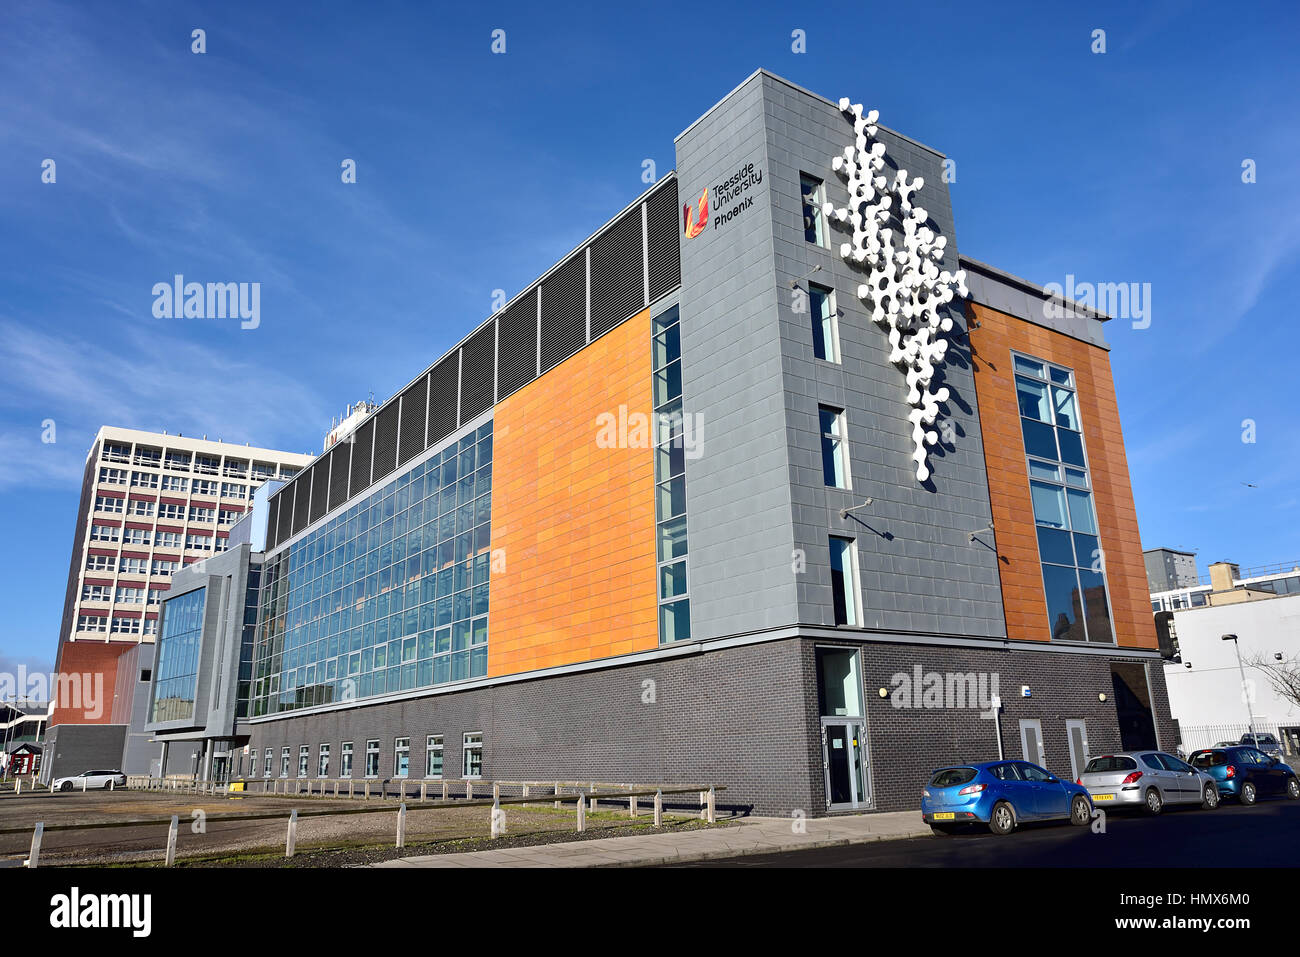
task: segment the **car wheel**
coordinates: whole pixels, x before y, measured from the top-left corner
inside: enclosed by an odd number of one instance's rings
[[[1256,785],[1252,782],[1247,781],[1242,783],[1239,792],[1239,798],[1241,805],[1250,806],[1256,803],[1258,795]]]
[[[111,778],[102,785],[102,789],[107,790],[111,788],[113,782]]]
[[[1288,777],[1286,788],[1286,795],[1289,799],[1294,800],[1300,799],[1300,783],[1295,776]]]
[[[68,792],[72,790],[74,785],[69,781],[64,781],[60,787],[60,790],[64,792]]]
[[[1163,799],[1157,787],[1152,787],[1147,790],[1144,800],[1146,813],[1151,816],[1155,816],[1160,814],[1163,808]]]
[[[988,824],[990,831],[996,835],[1003,836],[1011,833],[1015,826],[1015,816],[1010,804],[1004,801],[999,803],[993,808]]]
[[[1077,826],[1085,826],[1091,821],[1091,806],[1089,800],[1081,795],[1076,795],[1072,801],[1070,812],[1070,822]]]
[[[1217,785],[1211,784],[1207,784],[1204,789],[1203,794],[1202,808],[1211,810],[1215,809],[1219,806],[1220,800]]]

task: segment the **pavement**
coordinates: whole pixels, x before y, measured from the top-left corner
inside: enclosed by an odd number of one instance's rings
[[[930,827],[921,822],[919,810],[910,811],[800,819],[763,817],[742,817],[730,826],[627,837],[605,838],[534,846],[401,858],[368,865],[383,868],[460,867],[634,867],[682,863],[850,845],[931,835]]]

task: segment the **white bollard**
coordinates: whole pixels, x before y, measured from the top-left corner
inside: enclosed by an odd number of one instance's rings
[[[442,800],[447,801],[449,798],[449,782],[444,781],[442,785]]]
[[[708,792],[707,803],[707,819],[708,823],[712,824],[716,823],[716,798],[715,787],[711,786]]]
[[[405,847],[406,816],[407,808],[404,802],[400,805],[398,813],[397,830],[396,847],[401,848]]]
[[[586,800],[585,795],[580,794],[577,803],[577,830],[580,834],[586,830]]]
[[[168,836],[166,850],[165,866],[169,867],[174,865],[175,856],[178,833],[178,815],[172,815],[169,826]]]
[[[292,858],[295,852],[296,842],[297,814],[297,809],[292,809],[287,828],[286,849],[286,858]]]
[[[657,790],[654,799],[654,827],[658,828],[662,826],[663,812],[663,798],[661,790]]]
[[[420,788],[420,801],[422,802],[426,801],[427,797],[427,782],[422,780]]]
[[[494,804],[491,814],[491,837],[495,839],[504,835],[506,831],[505,812],[499,805]]]
[[[20,796],[21,792],[21,779],[17,779],[15,782],[15,796]]]
[[[466,799],[473,799],[473,782],[470,780],[466,780]]]
[[[630,797],[629,804],[629,817],[636,818],[638,813],[638,797],[634,795]]]
[[[87,786],[87,778],[83,776],[82,781],[82,792],[85,793]]]
[[[699,793],[700,815],[700,819],[704,821],[707,817],[706,800],[706,792],[702,791]]]
[[[499,783],[493,782],[493,797],[494,803],[499,802],[500,796],[500,787]]]
[[[560,794],[560,783],[556,782],[554,786],[554,794],[557,798]],[[554,803],[554,808],[558,810],[561,806],[561,803],[558,799]]]
[[[42,822],[37,822],[35,826],[29,853],[27,864],[28,868],[36,868],[38,864],[44,826]]]

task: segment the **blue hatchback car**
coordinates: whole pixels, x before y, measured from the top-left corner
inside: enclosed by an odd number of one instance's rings
[[[1061,779],[1035,764],[1019,760],[1002,760],[938,769],[922,792],[922,817],[937,834],[950,834],[960,827],[974,823],[986,824],[994,834],[1006,835],[1022,822],[1062,819],[1081,826],[1090,823],[1093,806],[1086,788]]]
[[[1243,805],[1254,805],[1260,796],[1283,795],[1293,800],[1300,799],[1300,782],[1291,767],[1253,747],[1243,745],[1199,750],[1189,758],[1192,765],[1215,779],[1221,796],[1235,798]]]

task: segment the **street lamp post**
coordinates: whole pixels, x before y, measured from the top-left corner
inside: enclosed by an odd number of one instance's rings
[[[1254,735],[1253,712],[1247,686],[1243,663],[1241,658],[1238,637],[1235,633],[1222,635],[1220,640],[1233,642],[1236,653],[1240,676],[1242,697],[1247,706],[1248,718],[1248,727],[1250,734]]]

